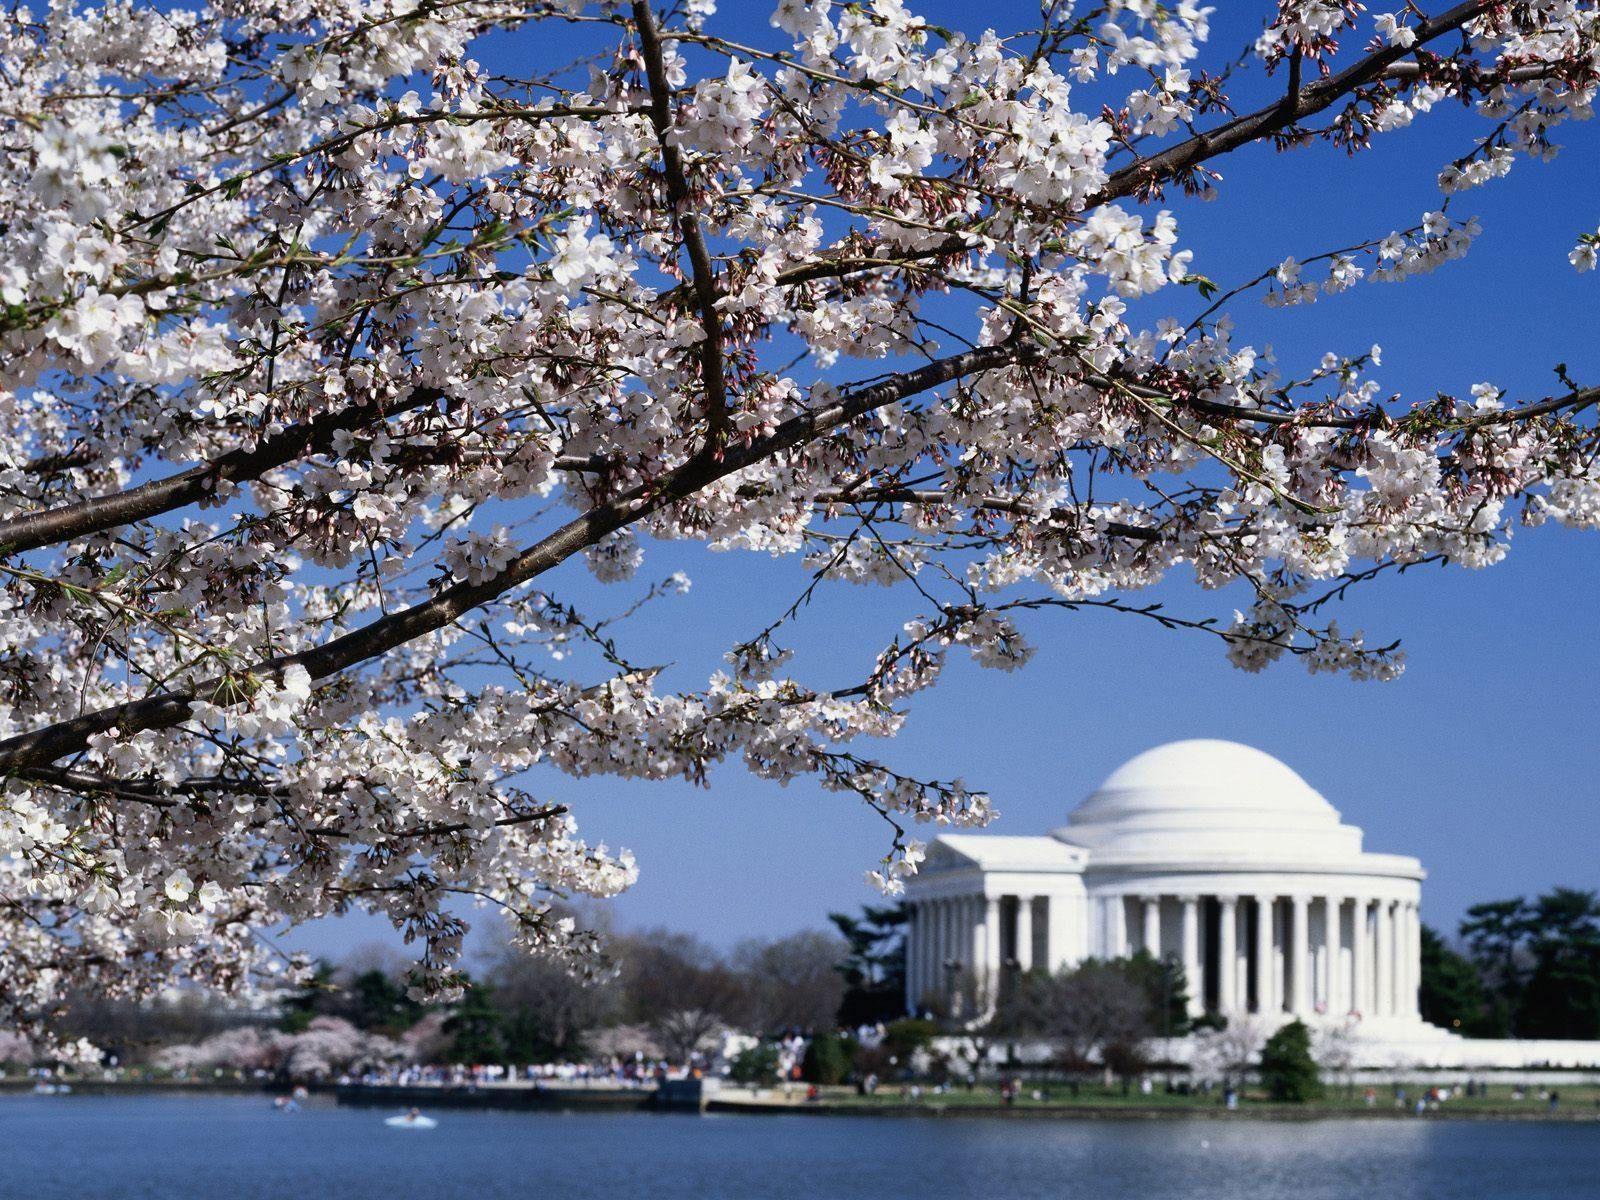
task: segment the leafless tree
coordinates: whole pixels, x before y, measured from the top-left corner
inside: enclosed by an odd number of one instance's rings
[[[731,962],[741,981],[745,1000],[735,1018],[749,1032],[770,1033],[786,1030],[818,1031],[835,1026],[846,986],[838,967],[845,955],[845,943],[837,936],[821,931],[803,931],[770,941],[750,940],[736,948]]]

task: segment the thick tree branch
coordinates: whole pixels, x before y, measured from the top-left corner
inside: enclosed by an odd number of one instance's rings
[[[1380,80],[1393,65],[1425,44],[1455,30],[1499,5],[1500,0],[1468,0],[1438,17],[1426,20],[1413,27],[1416,42],[1410,46],[1387,46],[1336,74],[1296,90],[1290,96],[1130,164],[1113,174],[1104,188],[1087,200],[1085,209],[1133,194],[1147,194],[1162,183],[1210,159],[1287,128],[1307,116],[1320,112],[1364,85]]]
[[[660,149],[668,199],[690,260],[692,285],[704,334],[700,352],[708,427],[708,451],[716,452],[731,422],[727,402],[722,325],[717,308],[718,294],[713,264],[693,203],[681,154],[672,128],[671,93],[658,32],[648,0],[634,0],[633,11],[651,96],[650,117]]]
[[[0,556],[15,554],[103,532],[185,507],[212,494],[219,484],[249,481],[308,454],[328,450],[337,431],[352,431],[382,418],[438,403],[444,396],[434,388],[416,388],[403,400],[355,405],[302,422],[263,439],[255,448],[234,450],[171,476],[116,493],[75,502],[0,522]]]
[[[789,418],[769,437],[729,449],[719,460],[699,454],[652,484],[589,510],[518,555],[502,572],[480,583],[457,583],[435,596],[312,649],[259,662],[243,672],[212,678],[188,687],[101,709],[0,741],[0,773],[46,764],[86,748],[89,738],[116,728],[125,734],[180,725],[191,717],[190,705],[201,699],[228,706],[242,699],[241,678],[280,679],[291,667],[302,666],[314,680],[326,678],[451,624],[465,614],[554,567],[577,552],[728,475],[810,441],[873,410],[966,376],[1037,359],[1042,352],[1027,342],[981,347],[876,382],[845,390],[830,406]]]

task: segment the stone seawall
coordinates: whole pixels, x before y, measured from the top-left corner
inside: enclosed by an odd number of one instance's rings
[[[521,1084],[504,1084],[480,1086],[415,1085],[411,1086],[347,1084],[334,1088],[336,1102],[343,1105],[396,1108],[447,1108],[629,1111],[657,1107],[656,1088],[548,1087]]]

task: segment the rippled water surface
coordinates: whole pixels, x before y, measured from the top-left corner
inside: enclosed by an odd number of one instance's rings
[[[285,1116],[257,1097],[0,1097],[0,1197],[33,1200],[279,1200],[530,1200],[537,1198],[642,1197],[648,1200],[740,1200],[744,1198],[1069,1198],[1073,1200],[1338,1200],[1367,1196],[1390,1200],[1577,1200],[1600,1196],[1600,1125],[1383,1120],[1330,1120],[1299,1123],[1241,1120],[1000,1120],[437,1112],[439,1128],[425,1132],[388,1130],[381,1112],[316,1102]]]

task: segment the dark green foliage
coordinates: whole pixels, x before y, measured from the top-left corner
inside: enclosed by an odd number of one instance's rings
[[[379,969],[370,969],[352,978],[347,991],[347,1018],[359,1028],[394,1036],[413,1026],[425,1012],[425,1007],[408,997],[406,984]]]
[[[1476,1024],[1467,1030],[1482,1036],[1512,1036],[1532,1038],[1589,1039],[1600,1037],[1600,895],[1590,891],[1559,887],[1531,902],[1518,898],[1477,905],[1470,909],[1460,929],[1488,996]]]
[[[1421,975],[1419,997],[1421,1016],[1432,1024],[1471,1036],[1483,1036],[1489,1025],[1488,998],[1477,968],[1471,960],[1449,948],[1435,930],[1425,925],[1421,929]]]
[[[570,1030],[560,1032],[549,1023],[545,1014],[520,1005],[506,1005],[501,1015],[499,1035],[503,1061],[514,1064],[561,1062],[584,1058],[585,1046],[580,1031]]]
[[[730,1077],[734,1082],[744,1084],[764,1085],[774,1083],[777,1077],[778,1055],[777,1048],[770,1044],[760,1044],[740,1052],[730,1065]]]
[[[890,906],[864,906],[861,917],[830,912],[829,919],[847,942],[846,958],[838,967],[847,988],[838,1013],[838,1024],[847,1027],[890,1021],[905,1012],[905,944],[904,931],[909,915],[904,903]]]
[[[1322,1087],[1311,1051],[1311,1033],[1303,1022],[1296,1020],[1282,1027],[1266,1043],[1262,1052],[1260,1070],[1261,1082],[1274,1101],[1301,1103],[1320,1098]]]
[[[1189,992],[1181,963],[1173,958],[1153,958],[1141,951],[1130,958],[1090,958],[1054,975],[1042,970],[1013,975],[1005,981],[990,1032],[997,1037],[1055,1037],[1066,1041],[1068,1059],[1084,1059],[1097,1047],[1132,1046],[1149,1037],[1177,1037],[1190,1031]]]
[[[1182,963],[1176,956],[1170,955],[1157,959],[1143,949],[1125,961],[1128,977],[1148,996],[1151,1007],[1151,1027],[1155,1036],[1180,1036],[1188,1032],[1191,1026],[1188,1008],[1187,978]]]
[[[1518,1015],[1518,1032],[1523,1037],[1600,1039],[1600,897],[1595,893],[1560,887],[1538,899],[1533,910],[1528,946],[1533,964],[1526,983]]]
[[[502,1035],[503,1015],[494,1000],[494,989],[488,984],[468,981],[462,998],[444,1024],[444,1031],[452,1035],[451,1056],[453,1061],[469,1064],[497,1063],[505,1056]]]
[[[814,1037],[809,1044],[802,1063],[802,1076],[805,1081],[822,1085],[835,1085],[843,1082],[850,1070],[851,1064],[850,1048],[846,1042],[835,1034],[823,1033]]]
[[[1527,975],[1521,946],[1530,931],[1531,911],[1525,899],[1519,898],[1483,903],[1469,908],[1459,930],[1487,988],[1495,995],[1507,1000],[1519,996]]]

